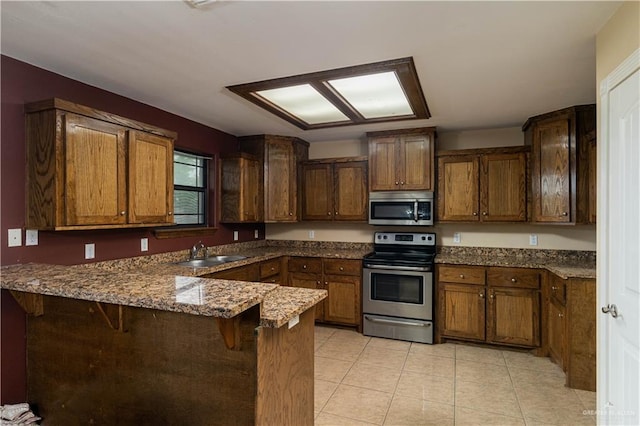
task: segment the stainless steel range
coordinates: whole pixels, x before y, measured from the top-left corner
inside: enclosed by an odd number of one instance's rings
[[[374,251],[363,258],[363,333],[366,335],[433,344],[433,268],[436,251],[435,233],[376,232],[374,236]]]

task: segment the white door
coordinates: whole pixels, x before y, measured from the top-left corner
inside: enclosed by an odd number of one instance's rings
[[[638,50],[607,77],[601,84],[601,114],[598,144],[599,164],[598,219],[598,370],[598,397],[599,424],[640,425],[640,177],[640,50]]]

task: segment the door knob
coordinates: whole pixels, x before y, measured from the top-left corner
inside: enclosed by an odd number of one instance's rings
[[[618,316],[617,308],[615,304],[608,304],[606,307],[602,307],[602,312],[606,314],[609,313],[613,318],[617,318]]]

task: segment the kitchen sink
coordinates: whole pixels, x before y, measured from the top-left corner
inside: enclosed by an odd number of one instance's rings
[[[196,268],[201,267],[209,267],[240,260],[246,259],[248,256],[236,255],[216,255],[201,259],[196,259],[185,261],[175,263],[176,265]]]

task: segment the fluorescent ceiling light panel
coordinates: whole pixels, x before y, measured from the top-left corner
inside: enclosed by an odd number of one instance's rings
[[[255,93],[290,114],[300,119],[309,124],[330,123],[343,121],[347,121],[350,119],[345,115],[314,88],[309,84],[300,85],[257,91]]]
[[[412,57],[397,59],[322,71],[248,83],[226,86],[229,90],[275,115],[305,130],[372,123],[414,119],[427,119],[431,116],[425,100]]]
[[[381,73],[351,77],[333,80],[327,82],[351,105],[366,119],[413,115],[414,113],[406,97],[395,72],[394,71]]]

